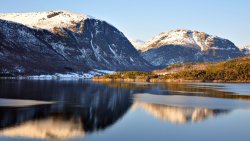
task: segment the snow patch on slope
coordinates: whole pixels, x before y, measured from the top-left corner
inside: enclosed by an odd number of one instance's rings
[[[45,29],[49,30],[53,30],[54,27],[67,28],[74,26],[78,23],[92,17],[82,14],[70,13],[72,12],[64,11],[50,11],[48,12],[42,12],[22,13],[16,13],[0,14],[0,19],[19,23],[23,24],[32,28]]]
[[[17,77],[20,79],[27,79],[40,80],[44,80],[61,79],[65,80],[70,79],[68,80],[77,79],[90,79],[96,76],[100,76],[102,75],[115,73],[115,71],[105,70],[99,70],[95,69],[95,70],[90,71],[87,73],[68,73],[66,74],[56,73],[52,75],[38,75],[22,77]]]
[[[204,51],[210,48],[214,38],[218,38],[220,39],[223,40],[227,40],[218,37],[207,34],[203,32],[194,31],[188,30],[173,30],[169,32],[164,32],[156,36],[151,40],[145,43],[140,49],[143,52],[153,48],[157,48],[168,45],[179,45],[194,48]],[[216,48],[218,47],[214,47],[212,48]]]

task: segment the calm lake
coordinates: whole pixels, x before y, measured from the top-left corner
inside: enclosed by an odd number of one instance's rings
[[[175,141],[250,141],[250,84],[197,83],[105,83],[82,80],[0,80],[0,140],[14,141],[39,140],[75,140],[98,141],[102,140],[109,141],[164,141],[168,140]]]

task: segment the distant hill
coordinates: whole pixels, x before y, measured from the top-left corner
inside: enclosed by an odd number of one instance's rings
[[[233,60],[216,63],[193,63],[177,64],[170,66],[165,69],[157,71],[154,71],[154,74],[162,74],[166,75],[164,77],[168,79],[174,79],[195,80],[200,80],[207,81],[205,80],[212,81],[216,80],[221,81],[219,80],[226,81],[250,81],[250,55],[247,55],[249,56],[233,59]]]
[[[247,55],[248,54],[250,54],[250,45],[249,45],[242,47],[241,50],[243,53]]]
[[[155,66],[161,67],[163,68],[170,65],[178,63],[191,62],[216,62],[223,61],[239,57],[244,55],[234,43],[229,40],[225,39],[202,32],[189,30],[173,30],[169,32],[164,32],[156,36],[151,40],[145,43],[140,49],[142,55],[144,59],[145,59],[150,63]]]
[[[143,46],[145,43],[144,41],[137,39],[131,39],[129,40],[134,47],[138,50],[140,50]]]

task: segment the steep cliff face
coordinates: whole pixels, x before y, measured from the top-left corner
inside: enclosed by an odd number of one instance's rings
[[[4,14],[0,14],[0,70],[2,74],[21,75],[45,74],[60,73],[77,72],[79,73],[89,71],[95,69],[99,69],[119,71],[130,70],[151,70],[151,65],[141,57],[137,51],[123,34],[113,26],[104,21],[99,20],[86,16],[63,11],[52,11],[50,12]]]
[[[213,62],[226,60],[237,57],[243,56],[239,49],[230,41],[219,37],[210,35],[203,32],[194,31],[188,30],[176,30],[160,34],[149,41],[140,49],[142,53],[141,53],[143,57],[153,65],[158,66],[165,67],[172,64],[182,62]]]

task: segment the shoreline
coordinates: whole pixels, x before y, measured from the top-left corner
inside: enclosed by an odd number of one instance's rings
[[[89,80],[95,82],[140,82],[157,83],[161,82],[164,83],[173,83],[171,82],[178,83],[187,83],[185,82],[194,83],[250,83],[250,81],[239,81],[231,80],[233,81],[217,80],[194,80],[176,79],[157,79],[153,78],[148,81],[145,80],[147,79],[129,79],[131,78],[123,79],[117,79],[101,78],[95,77],[91,78],[75,77],[49,77],[51,78],[43,77],[29,77],[21,76],[23,77],[17,76],[19,77],[0,77],[0,80],[8,79],[17,80],[77,80]]]
[[[150,81],[146,81],[146,79],[111,79],[95,78],[90,79],[94,82],[144,82],[155,83],[164,82],[168,83],[173,82],[177,83],[175,82],[182,83],[188,82],[192,83],[190,82],[199,83],[250,83],[250,81],[233,81],[217,80],[192,80],[176,79],[165,79],[167,80],[161,79],[150,79]]]

